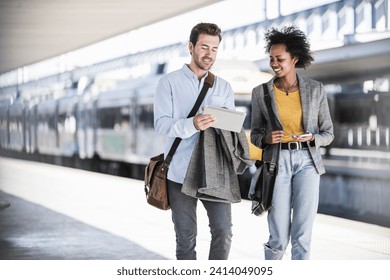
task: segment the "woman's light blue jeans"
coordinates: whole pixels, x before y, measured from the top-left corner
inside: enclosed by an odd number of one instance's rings
[[[181,192],[182,185],[168,180],[168,193],[172,214],[172,218],[176,235],[176,256],[178,260],[194,260],[197,258],[195,249],[196,245],[197,229],[197,215],[196,211],[198,199],[186,195]],[[224,260],[228,259],[231,246],[232,234],[231,203],[216,202],[201,200],[207,212],[211,235],[211,241],[209,255],[209,260]]]
[[[273,197],[273,205],[268,214],[268,223],[270,236],[268,242],[264,244],[265,260],[278,260],[282,259],[291,237],[291,259],[296,260],[306,260],[310,258],[310,254],[312,230],[315,218],[317,213],[319,200],[319,188],[320,176],[317,172],[308,149],[296,150],[287,150],[283,149],[280,154],[279,161],[279,170],[276,179]]]

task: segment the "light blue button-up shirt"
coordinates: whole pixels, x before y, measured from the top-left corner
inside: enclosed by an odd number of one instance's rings
[[[162,135],[167,137],[167,141],[165,145],[164,154],[167,155],[175,138],[180,137],[182,139],[174,155],[169,168],[168,175],[169,180],[179,183],[183,183],[188,167],[189,163],[199,132],[194,126],[193,122],[193,118],[186,118],[193,107],[202,88],[205,79],[207,75],[199,81],[196,75],[190,70],[186,63],[181,69],[170,73],[162,77],[159,81],[154,99],[154,125],[157,132]],[[197,113],[202,113],[202,109],[204,105],[210,105],[235,109],[234,99],[234,95],[230,84],[222,78],[215,76],[214,86],[209,89]]]

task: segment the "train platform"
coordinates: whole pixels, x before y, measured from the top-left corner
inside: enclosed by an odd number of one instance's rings
[[[169,211],[162,211],[149,206],[145,200],[142,181],[45,164],[6,158],[0,158],[0,200],[11,202],[11,206],[0,211],[0,260],[152,260],[175,260],[175,244],[173,227]],[[390,228],[324,215],[318,214],[314,228],[312,246],[312,260],[390,260]],[[262,245],[268,238],[267,220],[265,216],[258,217],[250,214],[250,201],[233,204],[233,242],[230,256],[231,260],[263,260]],[[206,214],[200,203],[198,210],[198,258],[206,261],[208,253],[209,232]],[[286,261],[290,257],[288,252],[285,257]]]

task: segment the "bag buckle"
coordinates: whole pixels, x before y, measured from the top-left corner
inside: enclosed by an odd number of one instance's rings
[[[288,148],[290,151],[293,150],[298,150],[302,149],[302,145],[301,142],[288,142],[287,145],[288,143]]]

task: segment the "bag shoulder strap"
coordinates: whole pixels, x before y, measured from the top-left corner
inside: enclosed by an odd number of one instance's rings
[[[271,126],[273,130],[278,128],[276,124],[276,116],[274,111],[272,107],[271,99],[268,88],[267,83],[263,83],[262,86],[263,86],[264,94],[264,99],[265,103],[268,108],[271,125]],[[277,164],[279,155],[279,152],[273,152],[272,155],[270,168],[270,172],[272,168],[272,172],[273,171]],[[280,151],[281,146],[280,142],[279,145],[278,143]]]
[[[277,129],[275,118],[276,118],[274,111],[272,107],[271,99],[270,96],[268,88],[267,83],[263,83],[262,86],[263,86],[264,94],[264,100],[267,107],[268,107],[269,115],[271,123],[272,129]]]
[[[204,84],[200,93],[192,109],[188,115],[187,118],[189,118],[195,116],[195,115],[203,101],[208,89],[213,87],[215,77],[214,74],[209,71],[207,76],[204,82]],[[176,150],[182,139],[180,137],[176,137],[174,141],[170,150],[165,160],[165,162],[169,165]]]

